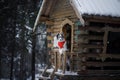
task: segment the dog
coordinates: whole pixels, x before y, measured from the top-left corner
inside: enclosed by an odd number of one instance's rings
[[[66,50],[67,52],[67,47],[65,38],[64,37],[63,33],[58,33],[58,34],[54,36],[54,45],[53,43],[54,48],[58,48],[59,50],[59,52],[61,56],[60,57],[60,61],[62,62],[61,66],[63,66],[64,61],[63,58],[63,54]],[[66,65],[68,71],[70,68],[70,60],[68,56],[67,58]]]
[[[60,48],[59,49],[59,53],[62,54],[63,54],[63,52],[67,50],[66,43],[64,36],[62,33],[58,33],[54,38],[54,47]]]

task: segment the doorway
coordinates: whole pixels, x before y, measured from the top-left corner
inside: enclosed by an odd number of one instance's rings
[[[66,42],[67,48],[70,53],[71,50],[71,33],[72,33],[71,29],[71,25],[67,24],[65,24],[62,29],[62,31],[64,35]]]

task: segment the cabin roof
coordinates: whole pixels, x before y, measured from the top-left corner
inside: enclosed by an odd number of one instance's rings
[[[45,1],[41,14],[43,16],[49,17],[49,16],[53,9],[57,1],[58,0],[45,0]]]
[[[120,0],[71,0],[71,3],[72,5],[79,15],[85,15],[83,14],[92,15],[107,16],[118,17],[120,17]]]

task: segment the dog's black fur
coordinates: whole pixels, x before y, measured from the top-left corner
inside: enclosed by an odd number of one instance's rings
[[[56,35],[57,39],[58,40],[62,41],[64,39],[64,35],[61,33],[59,33]]]

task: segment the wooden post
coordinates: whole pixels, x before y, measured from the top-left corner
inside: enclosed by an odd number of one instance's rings
[[[66,65],[66,52],[63,53],[63,59],[64,57],[63,61],[64,59],[63,64],[63,73],[65,73]]]
[[[57,52],[56,51],[54,52],[55,58],[55,62],[54,60],[55,64],[55,70],[56,72],[58,68],[57,65]]]
[[[104,43],[102,44],[104,44],[102,56],[102,61],[106,60],[105,59],[106,52],[107,48],[107,42],[108,38],[107,40],[108,36],[108,30],[106,28],[105,31],[103,41]]]

